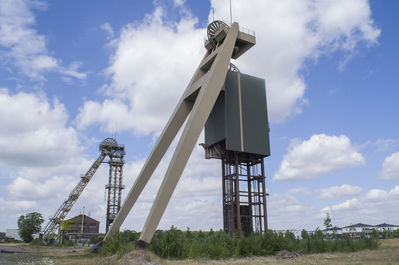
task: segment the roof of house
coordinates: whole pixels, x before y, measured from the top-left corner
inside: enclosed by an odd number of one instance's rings
[[[322,231],[334,231],[343,229],[336,226],[335,226],[331,228],[328,228]]]
[[[77,220],[75,219],[79,220],[82,220],[82,216],[83,216],[81,213],[80,215],[73,217],[69,219],[63,221]],[[87,220],[85,221],[89,220],[95,222],[100,223],[100,222],[94,219],[87,215],[84,215],[84,220]]]
[[[375,225],[375,227],[398,227],[398,225],[389,224],[385,223],[383,223],[381,224]]]
[[[374,227],[374,225],[364,224],[360,223],[356,223],[358,224],[355,224],[343,227],[343,228],[347,228],[360,227]]]

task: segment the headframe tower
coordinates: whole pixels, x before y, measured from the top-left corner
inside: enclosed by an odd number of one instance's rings
[[[106,230],[107,232],[110,226],[116,217],[121,207],[121,200],[122,190],[124,189],[124,185],[122,185],[122,171],[124,163],[125,147],[117,143],[117,141],[113,138],[105,138],[99,146],[100,155],[90,167],[86,174],[82,175],[78,183],[50,220],[44,229],[42,237],[44,241],[49,241],[58,228],[90,181],[95,174],[102,163],[109,163],[109,181],[107,186],[106,184],[107,196]],[[104,162],[104,161],[108,155],[109,160]]]
[[[220,21],[213,21],[208,27],[208,38],[205,43],[205,54],[187,87],[154,147],[125,200],[117,216],[107,234],[105,240],[111,235],[117,232],[161,160],[182,126],[185,125],[178,143],[154,202],[139,239],[139,246],[144,247],[149,244],[179,180],[195,145],[224,86],[231,59],[237,59],[255,44],[255,34],[240,28],[236,21],[230,25]]]
[[[101,153],[106,149],[113,150],[108,153],[109,160],[104,162],[109,164],[109,172],[108,183],[105,187],[107,191],[107,200],[106,223],[106,232],[108,232],[110,226],[116,217],[121,207],[121,201],[122,191],[125,187],[122,183],[125,149],[124,145],[119,145],[114,138],[107,138],[100,144],[99,149]]]

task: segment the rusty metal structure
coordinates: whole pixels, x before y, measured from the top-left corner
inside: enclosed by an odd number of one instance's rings
[[[109,160],[105,162],[109,164],[109,182],[105,187],[107,191],[107,200],[106,223],[106,231],[107,233],[110,226],[116,217],[121,207],[121,202],[122,190],[126,187],[122,183],[122,177],[124,161],[124,157],[125,153],[124,146],[117,143],[115,139],[111,138],[106,138],[103,142],[99,147],[100,151],[107,148],[109,146],[113,150],[108,154]]]
[[[106,229],[108,232],[108,228],[115,218],[120,208],[121,202],[121,192],[124,187],[122,184],[122,170],[124,162],[123,158],[125,154],[124,146],[118,144],[116,140],[112,138],[106,138],[99,146],[100,155],[85,174],[81,176],[80,180],[78,183],[50,220],[44,229],[42,237],[44,241],[48,241],[57,231],[61,223],[70,211],[81,194],[107,156],[109,157],[109,161],[105,161],[110,165],[109,174],[109,182],[106,188],[108,190],[106,224]]]
[[[268,229],[267,218],[266,194],[264,164],[263,157],[249,159],[243,158],[238,152],[228,152],[222,156],[222,174],[223,206],[223,226],[225,231],[232,236],[240,236],[241,234],[248,235],[253,232],[261,233]]]

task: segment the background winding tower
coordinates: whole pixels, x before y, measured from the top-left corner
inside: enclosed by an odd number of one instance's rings
[[[107,200],[106,223],[106,231],[107,233],[110,226],[116,217],[121,207],[121,201],[122,190],[126,187],[122,183],[122,177],[124,161],[125,149],[124,145],[119,145],[115,139],[111,138],[107,138],[100,144],[99,148],[101,152],[108,150],[108,154],[109,160],[104,162],[109,164],[109,179],[108,183],[105,187],[107,191]]]

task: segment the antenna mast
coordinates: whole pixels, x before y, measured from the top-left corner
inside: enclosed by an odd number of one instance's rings
[[[230,1],[230,24],[232,24],[232,7],[231,0]]]

